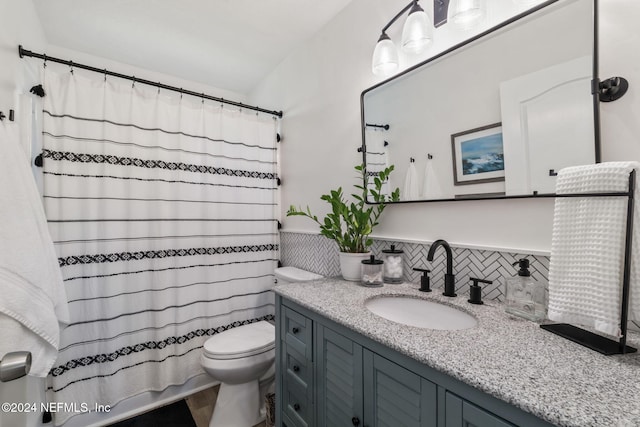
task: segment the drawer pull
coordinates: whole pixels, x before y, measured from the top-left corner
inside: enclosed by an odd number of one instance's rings
[[[358,417],[353,417],[352,419],[352,423],[354,426],[358,426],[360,423],[360,421]]]
[[[300,370],[299,366],[295,365],[293,367],[293,371],[296,372],[298,372]]]
[[[299,411],[300,407],[301,406],[297,403],[296,402],[293,406],[293,407],[295,411]]]
[[[299,332],[299,328],[295,327],[293,327],[292,330],[293,334],[297,334]]]

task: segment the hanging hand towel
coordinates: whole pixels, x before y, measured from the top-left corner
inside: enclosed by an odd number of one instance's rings
[[[428,159],[426,163],[425,170],[423,178],[422,191],[422,199],[436,199],[447,198],[447,197],[442,190],[439,179],[434,169],[433,164],[434,159]]]
[[[627,197],[593,198],[557,198],[555,204],[549,276],[549,319],[557,321],[583,325],[616,337],[620,336],[621,294],[623,275],[627,203]],[[630,171],[639,169],[640,164],[636,162],[610,162],[600,164],[565,168],[559,172],[556,184],[556,194],[616,192],[628,192]],[[639,209],[635,206],[631,269],[631,287],[632,303],[630,309],[630,319],[636,318],[640,312],[640,298],[638,286],[638,267],[640,230]],[[635,201],[640,196],[636,184]]]
[[[65,291],[61,273],[51,238],[48,231],[45,215],[28,161],[19,145],[18,138],[11,128],[0,125],[0,219],[0,295],[0,309],[3,338],[0,342],[0,356],[10,351],[31,351],[33,359],[30,375],[43,377],[47,375],[57,356],[60,332],[59,323],[64,324],[70,322]]]
[[[419,185],[417,172],[415,167],[415,163],[412,161],[409,165],[407,173],[405,177],[404,186],[404,190],[402,194],[402,200],[417,200],[419,197]]]

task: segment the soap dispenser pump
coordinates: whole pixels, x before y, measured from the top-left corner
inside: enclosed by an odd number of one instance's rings
[[[530,264],[528,259],[523,258],[513,263],[519,267],[517,275],[506,280],[506,306],[505,311],[511,314],[525,318],[529,320],[536,321],[544,320],[546,316],[547,306],[546,287],[545,283],[538,281],[532,278],[529,269]]]

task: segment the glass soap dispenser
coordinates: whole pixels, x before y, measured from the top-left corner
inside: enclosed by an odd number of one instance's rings
[[[382,250],[384,263],[384,283],[398,284],[403,282],[403,251],[396,249],[395,245],[391,245],[389,249]]]
[[[364,286],[371,287],[379,287],[383,286],[383,260],[375,259],[375,255],[370,255],[370,258],[362,261],[361,272],[361,281]]]
[[[546,287],[545,283],[536,280],[532,278],[529,270],[529,259],[523,258],[513,263],[514,266],[518,264],[519,268],[517,275],[506,279],[506,312],[536,322],[546,319],[547,306]]]

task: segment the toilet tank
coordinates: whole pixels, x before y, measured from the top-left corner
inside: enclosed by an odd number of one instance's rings
[[[318,279],[323,278],[323,276],[307,271],[294,267],[282,267],[274,269],[274,273],[278,282],[278,284],[309,281]]]

